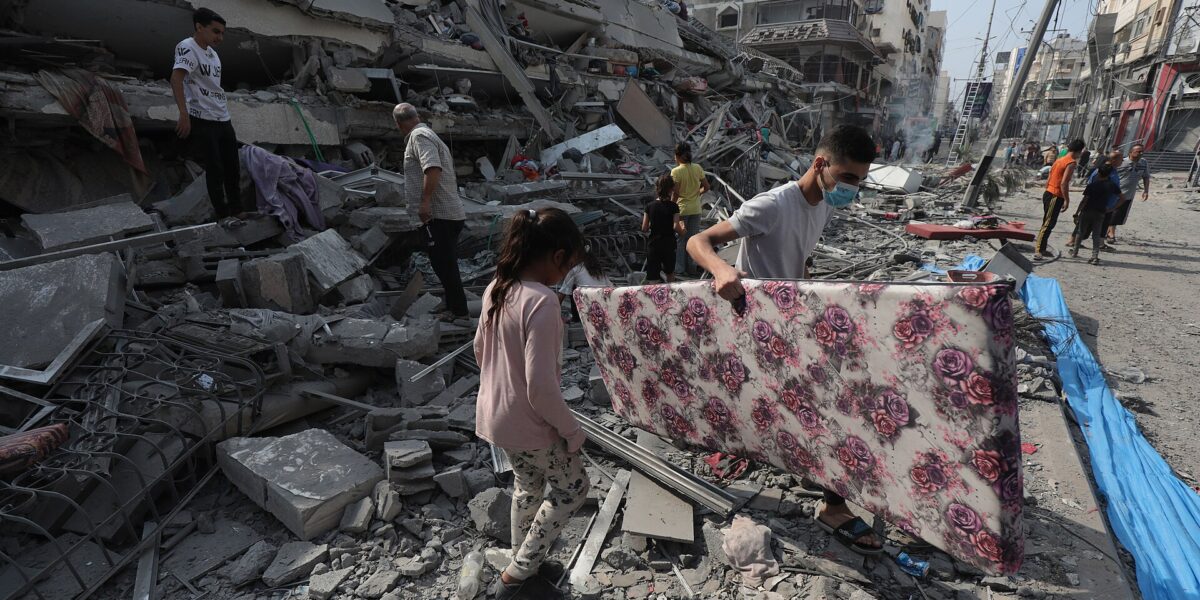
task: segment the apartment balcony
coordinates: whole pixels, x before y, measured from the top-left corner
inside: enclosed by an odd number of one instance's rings
[[[787,59],[798,49],[808,46],[836,46],[860,54],[882,58],[880,50],[848,21],[839,19],[813,19],[793,22],[758,25],[752,29],[740,40],[742,44],[781,58]]]

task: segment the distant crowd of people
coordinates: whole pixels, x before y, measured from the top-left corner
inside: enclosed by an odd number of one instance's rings
[[[1041,261],[1047,259],[1048,239],[1057,224],[1059,215],[1066,212],[1072,204],[1071,180],[1078,178],[1084,185],[1073,214],[1074,228],[1066,243],[1069,257],[1077,257],[1084,238],[1092,238],[1090,264],[1100,264],[1100,251],[1115,252],[1117,227],[1127,224],[1135,196],[1141,191],[1140,201],[1148,201],[1151,177],[1150,167],[1144,157],[1144,144],[1131,145],[1127,158],[1121,149],[1115,147],[1106,153],[1098,152],[1094,158],[1081,139],[1060,146],[1051,143],[1040,154],[1040,160],[1048,178],[1043,197],[1043,219],[1036,238],[1034,260]],[[1006,166],[1017,159],[1036,167],[1038,156],[1030,158],[1030,154],[1039,152],[1037,144],[1025,145],[1025,157],[1019,159],[1015,141],[1006,149],[1005,158]]]

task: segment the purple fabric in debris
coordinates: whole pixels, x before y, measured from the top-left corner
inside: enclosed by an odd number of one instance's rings
[[[320,230],[326,228],[318,202],[315,176],[312,171],[288,158],[271,153],[257,146],[247,145],[240,149],[241,161],[255,185],[258,211],[277,217],[292,240],[303,239],[299,221],[302,216],[310,227]]]

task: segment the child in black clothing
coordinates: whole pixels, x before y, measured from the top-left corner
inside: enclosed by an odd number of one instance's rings
[[[1113,168],[1111,164],[1105,163],[1097,167],[1097,176],[1085,188],[1076,213],[1078,220],[1078,233],[1069,251],[1070,257],[1076,257],[1083,238],[1092,236],[1092,256],[1088,264],[1100,264],[1099,253],[1103,244],[1106,213],[1114,209],[1112,198],[1119,196],[1119,190],[1110,178]]]
[[[658,178],[656,188],[657,198],[646,205],[641,228],[643,232],[649,232],[648,247],[645,269],[648,279],[659,280],[664,272],[666,282],[673,282],[675,278],[675,269],[677,246],[676,234],[682,235],[686,232],[679,213],[679,205],[671,197],[676,183],[669,173]]]

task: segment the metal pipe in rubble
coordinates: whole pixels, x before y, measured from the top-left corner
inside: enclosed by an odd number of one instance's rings
[[[1024,86],[1036,57],[1053,14],[1059,4],[1059,0],[1046,0],[1041,16],[1031,36],[1026,55],[1015,77],[1012,89],[1007,93],[1004,105],[992,131],[987,147],[971,180],[964,193],[961,205],[965,208],[972,208],[976,206],[987,172],[996,156],[1006,125],[1013,116]]]

